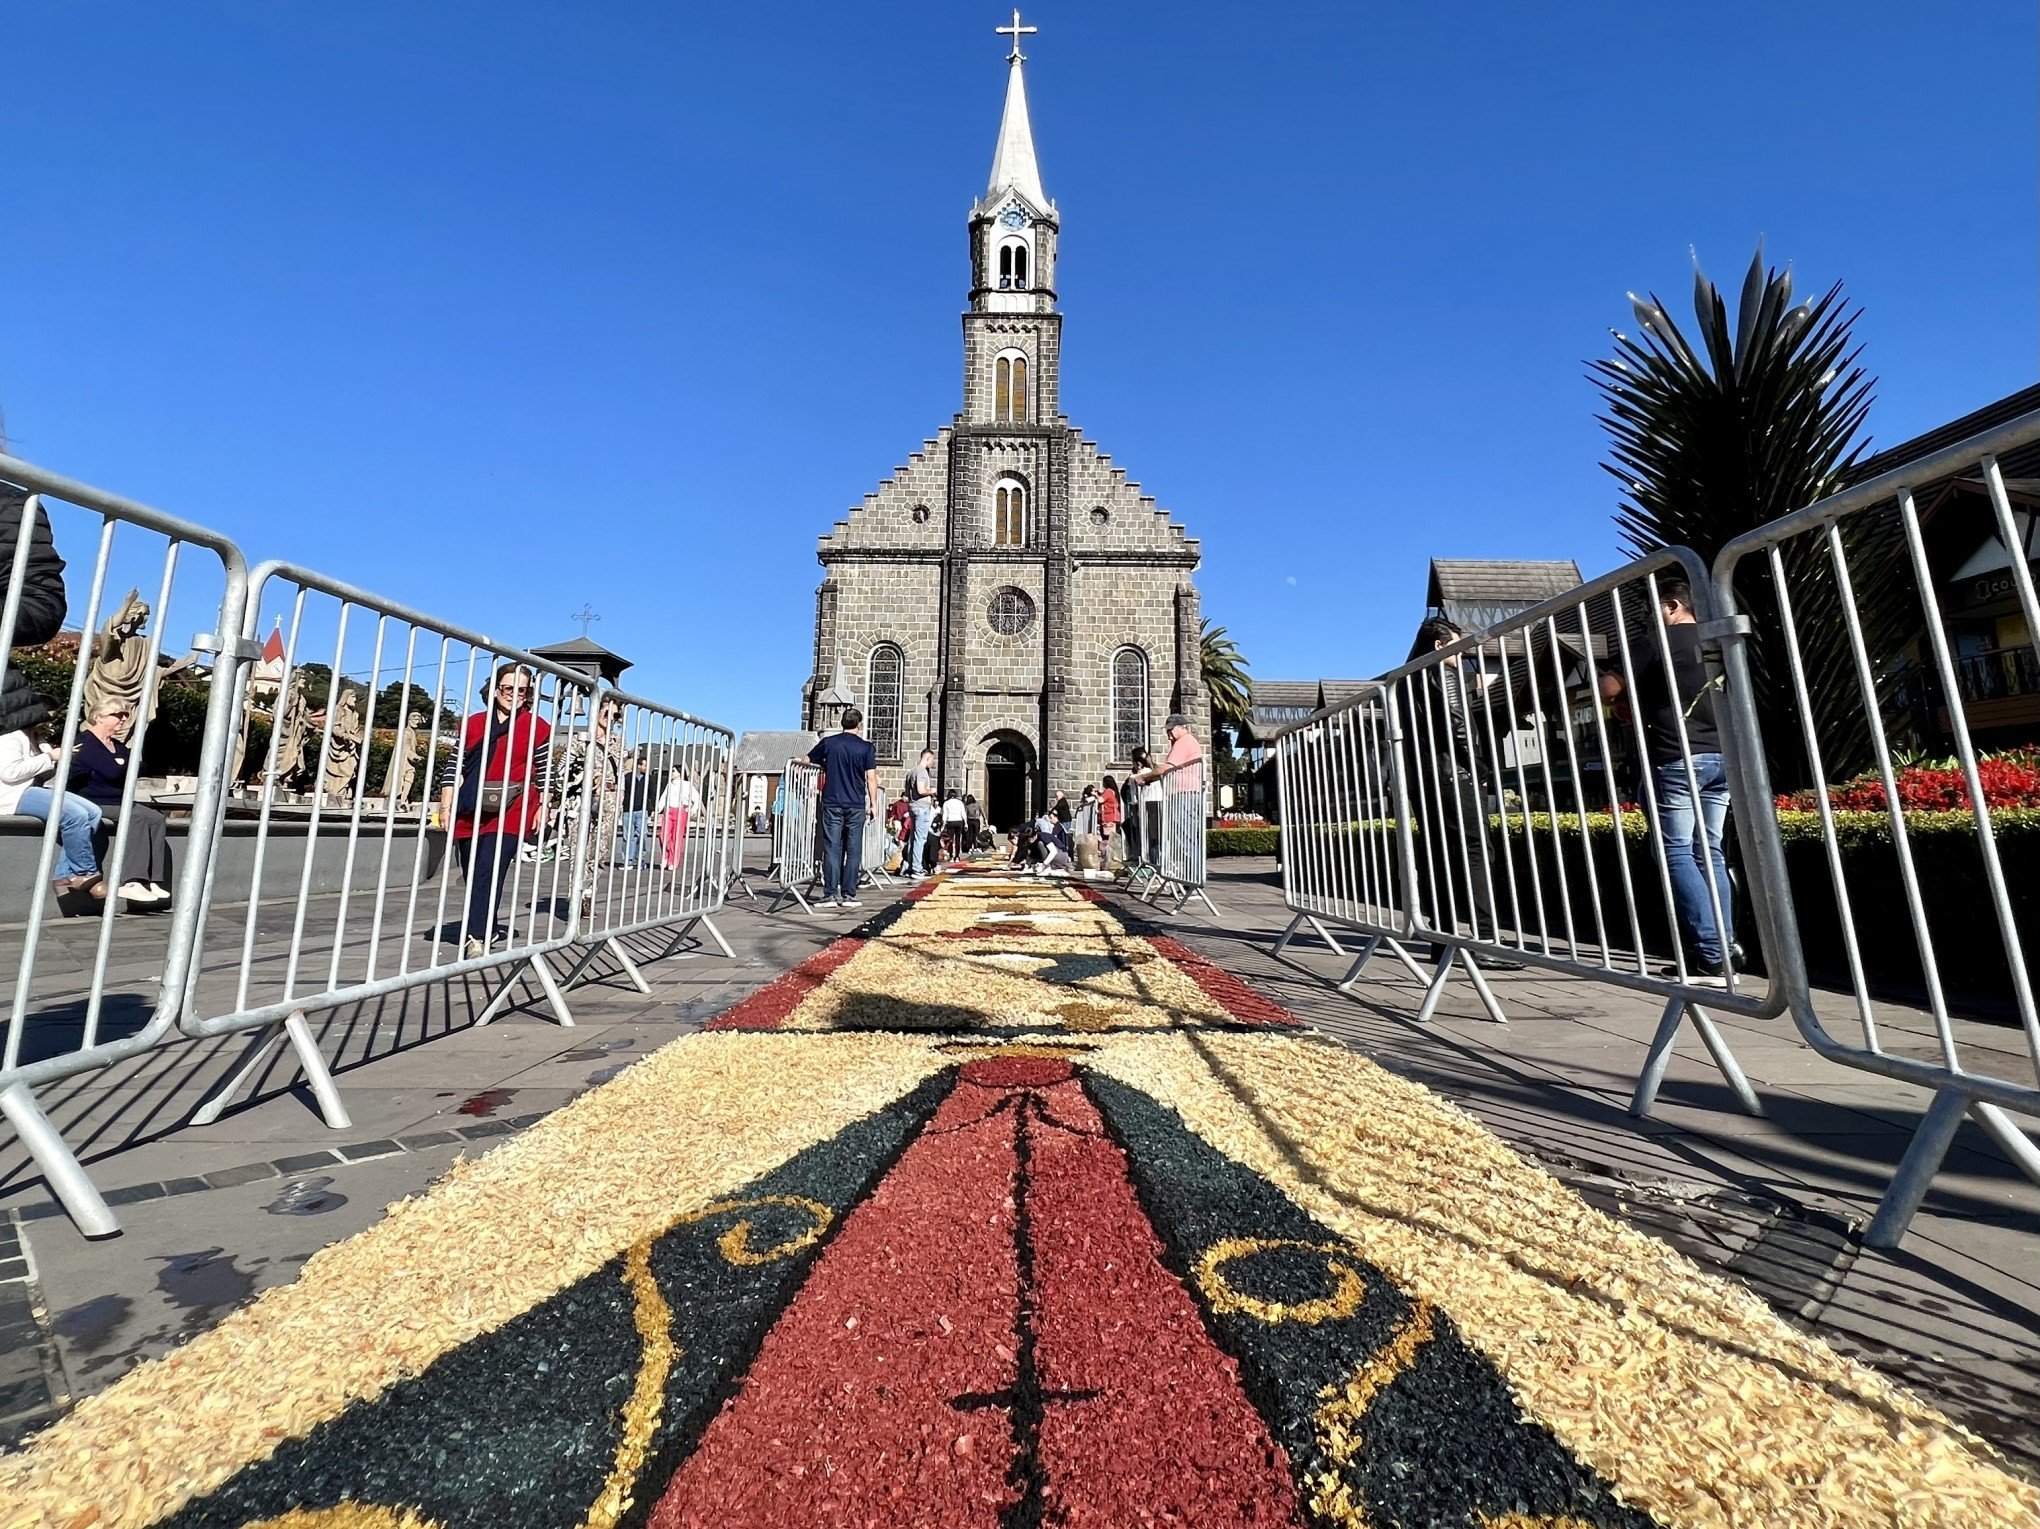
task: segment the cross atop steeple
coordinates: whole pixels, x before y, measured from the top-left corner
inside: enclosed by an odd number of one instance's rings
[[[1016,8],[1013,12],[1012,26],[995,27],[995,32],[1001,35],[1010,35],[1013,40],[1012,50],[1006,59],[1010,63],[1025,62],[1025,56],[1020,50],[1020,40],[1023,35],[1031,35],[1038,32],[1038,26],[1021,26],[1020,11]]]

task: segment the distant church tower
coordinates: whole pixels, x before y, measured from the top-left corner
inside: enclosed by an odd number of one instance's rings
[[[1043,191],[1025,90],[1016,11],[1005,104],[988,186],[968,217],[971,280],[963,326],[963,410],[820,540],[813,670],[802,695],[805,726],[832,727],[848,696],[864,709],[889,794],[924,743],[938,750],[941,782],[975,793],[1002,828],[1105,773],[1122,774],[1135,747],[1165,748],[1164,717],[1181,709],[1208,742],[1208,703],[1199,672],[1198,544],[1065,419],[1060,408],[1059,212]]]

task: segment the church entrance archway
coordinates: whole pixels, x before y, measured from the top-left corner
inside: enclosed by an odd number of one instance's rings
[[[991,827],[1002,831],[1016,826],[1029,818],[1032,796],[1033,750],[1025,739],[1014,733],[997,733],[988,742],[985,759],[985,816]]]

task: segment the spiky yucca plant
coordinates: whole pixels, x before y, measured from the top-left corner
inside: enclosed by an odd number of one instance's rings
[[[1733,538],[1821,499],[1838,488],[1868,449],[1863,429],[1873,394],[1851,331],[1861,311],[1847,308],[1839,281],[1817,299],[1794,306],[1790,271],[1766,270],[1761,244],[1745,278],[1733,325],[1721,293],[1695,264],[1695,339],[1690,342],[1656,297],[1629,296],[1641,333],[1615,335],[1615,356],[1589,364],[1605,408],[1599,419],[1611,438],[1611,459],[1602,465],[1624,485],[1615,518],[1628,551],[1640,556],[1671,544],[1687,546],[1708,562]],[[1836,588],[1822,549],[1803,539],[1787,547],[1784,560],[1830,767],[1854,768],[1863,758],[1867,737],[1843,636]],[[1789,671],[1778,635],[1776,596],[1760,556],[1744,561],[1735,592],[1756,629],[1751,651],[1760,721],[1778,785],[1800,784],[1806,772]],[[1890,583],[1887,539],[1865,527],[1851,533],[1852,570],[1860,606]]]
[[[1200,658],[1201,676],[1209,697],[1213,725],[1232,727],[1245,724],[1251,705],[1249,666],[1224,626],[1214,627],[1206,617],[1201,625]]]

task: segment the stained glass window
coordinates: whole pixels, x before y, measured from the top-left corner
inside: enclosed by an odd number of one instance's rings
[[[873,648],[869,659],[866,692],[866,734],[881,761],[898,762],[902,757],[902,704],[904,677],[904,661],[901,649],[889,642]]]
[[[1130,647],[1119,650],[1114,656],[1112,670],[1113,720],[1113,757],[1116,762],[1130,762],[1135,749],[1145,746],[1148,732],[1148,684],[1146,659],[1139,650]]]
[[[1034,603],[1024,591],[1010,586],[1001,589],[994,595],[988,610],[988,621],[995,631],[1007,636],[1019,636],[1031,626],[1034,614]]]
[[[994,544],[1001,546],[1025,546],[1027,542],[1027,491],[1024,484],[1013,478],[1001,478],[996,485],[994,492]]]

